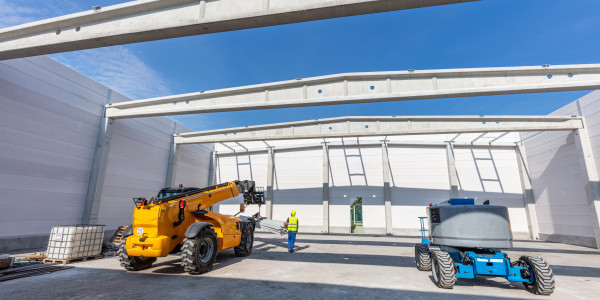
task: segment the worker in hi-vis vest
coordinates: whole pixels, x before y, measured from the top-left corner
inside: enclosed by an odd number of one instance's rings
[[[288,252],[292,253],[293,251],[294,253],[294,245],[296,236],[298,229],[298,218],[295,217],[296,213],[293,209],[291,212],[291,217],[289,217],[286,221],[284,225],[287,226],[288,236]]]

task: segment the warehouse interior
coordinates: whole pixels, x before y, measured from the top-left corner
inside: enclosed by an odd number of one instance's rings
[[[249,217],[257,213],[268,219],[285,221],[294,209],[302,223],[305,240],[298,257],[285,257],[284,239],[257,229],[255,256],[240,260],[228,251],[208,278],[214,285],[207,295],[216,295],[232,281],[255,284],[272,291],[286,288],[275,279],[286,275],[276,270],[278,261],[307,278],[311,276],[300,264],[318,265],[320,285],[299,282],[289,289],[295,292],[311,289],[310,297],[369,296],[394,297],[399,290],[411,297],[498,297],[494,289],[507,288],[507,298],[523,297],[520,285],[480,280],[474,285],[461,284],[447,295],[432,291],[415,292],[409,285],[428,285],[432,282],[409,281],[393,288],[384,285],[401,277],[383,278],[397,267],[414,269],[412,247],[421,238],[419,218],[426,215],[426,207],[454,198],[474,198],[475,204],[490,203],[508,208],[511,233],[518,250],[547,256],[560,283],[577,288],[558,288],[553,297],[591,296],[600,266],[586,261],[597,259],[600,247],[600,186],[598,158],[600,143],[600,65],[579,65],[385,72],[330,75],[135,101],[47,56],[35,55],[97,47],[96,41],[81,37],[49,45],[31,39],[34,28],[42,37],[53,24],[89,17],[85,15],[59,18],[46,24],[0,31],[0,206],[0,253],[23,253],[46,248],[52,228],[59,225],[104,224],[106,241],[121,227],[131,225],[137,197],[154,197],[161,188],[178,186],[203,188],[237,180],[251,180],[265,190],[266,204],[248,206],[240,215]],[[345,117],[299,121],[195,132],[168,116],[226,111],[426,99],[565,91],[596,90],[545,116],[411,116]],[[96,259],[79,263],[70,276],[95,276],[116,285],[125,274],[113,257],[109,266]],[[155,269],[140,271],[133,280],[142,282],[166,277],[172,284],[195,282],[174,269],[180,264],[174,255],[159,259]],[[355,267],[374,267],[365,273],[383,283],[379,286],[373,282],[365,283],[365,290],[350,288],[329,269],[338,266],[349,275]],[[240,212],[241,195],[214,205],[213,211],[233,216]],[[165,30],[160,37],[129,36],[128,43],[179,35]],[[258,268],[277,288],[251,277]],[[56,283],[60,276],[46,280],[22,279],[43,286]],[[123,44],[122,36],[105,37],[104,45]],[[97,297],[109,295],[93,286],[80,281]],[[8,291],[29,295],[21,287],[5,285]],[[570,266],[565,254],[575,255],[578,266]],[[325,18],[316,13],[293,22]],[[193,1],[180,1],[180,14]],[[442,4],[468,1],[421,1]],[[149,8],[170,13],[168,6]],[[342,252],[350,246],[356,247],[354,254]],[[163,290],[161,296],[181,296]],[[246,28],[253,25],[237,23],[234,27]],[[283,297],[287,293],[279,291],[271,297]],[[126,6],[122,14],[134,14]],[[201,1],[205,6],[218,1]],[[257,291],[250,298],[262,297]]]

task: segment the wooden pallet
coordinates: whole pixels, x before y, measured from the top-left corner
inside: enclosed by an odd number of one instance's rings
[[[122,226],[118,228],[112,237],[110,241],[111,243],[116,244],[120,244],[122,241],[124,232],[128,226]]]
[[[86,261],[89,259],[100,259],[104,257],[101,255],[93,255],[95,256],[83,257],[85,258],[69,259],[55,259],[47,258],[42,261],[44,263],[53,263],[68,264],[72,262],[79,261]]]

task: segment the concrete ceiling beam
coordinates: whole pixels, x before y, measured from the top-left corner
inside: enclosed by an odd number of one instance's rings
[[[393,101],[494,95],[600,89],[600,64],[588,64],[586,65],[570,65],[465,69],[427,70],[420,71],[415,70],[388,72],[348,73],[231,88],[111,104],[107,105],[107,116],[111,118],[127,118],[203,113],[314,106]]]
[[[97,7],[88,11],[25,24],[0,30],[0,60],[125,44],[204,34],[294,23],[431,6],[468,2],[477,0],[304,0],[300,1],[274,0],[139,0],[103,8]]]
[[[519,116],[405,116],[401,117],[345,117],[263,125],[178,134],[175,138],[175,144],[193,144],[256,141],[323,138],[333,138],[379,136],[438,134],[467,133],[502,132],[549,131],[572,130],[583,128],[583,120],[577,117]]]

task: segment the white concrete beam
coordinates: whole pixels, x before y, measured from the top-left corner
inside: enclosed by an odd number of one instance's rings
[[[233,142],[296,139],[378,136],[433,134],[487,132],[507,132],[572,130],[583,128],[582,121],[579,117],[518,116],[411,116],[409,117],[346,117],[273,124],[187,133],[183,133],[175,137],[175,143],[182,144]]]
[[[388,150],[387,146],[384,141],[381,146],[382,148],[382,158],[383,180],[384,203],[385,211],[386,234],[389,235],[393,234],[392,216],[391,197],[391,189],[390,182],[391,172],[389,162]]]
[[[323,167],[322,171],[323,181],[322,189],[323,205],[323,224],[322,231],[328,234],[329,230],[329,165],[330,167],[329,160],[329,156],[328,147],[327,143],[323,143],[323,162],[322,167]]]
[[[177,145],[174,141],[174,135],[176,134],[177,130],[177,123],[174,123],[173,134],[173,138],[172,136],[169,152],[167,171],[165,183],[165,187],[172,187],[174,178],[176,173],[176,162],[177,150],[178,146]]]
[[[209,165],[209,172],[208,177],[207,186],[212,186],[217,184],[216,181],[217,160],[217,156],[216,151],[212,151],[210,158]]]
[[[466,2],[476,0],[304,0],[300,1],[278,0],[140,0],[50,19],[12,27],[0,30],[0,60],[117,45],[203,34],[302,22],[406,9]]]
[[[512,149],[516,146],[514,143],[496,143],[492,145],[486,143],[486,144],[455,143],[453,143],[453,148],[472,148],[495,149]],[[410,142],[394,142],[389,140],[385,142],[389,146],[406,146],[413,147],[417,146],[424,147],[446,147],[446,143],[438,142],[424,142],[420,141]],[[361,146],[381,146],[381,142],[361,142],[361,144],[344,142],[345,143],[335,142],[328,142],[328,148],[345,148]],[[311,148],[317,148],[322,146],[322,143],[306,143],[308,144],[303,144],[284,146],[270,146],[274,152],[284,150],[302,149]],[[253,153],[262,152],[267,152],[269,148],[265,147],[266,148],[249,148],[248,150],[240,151],[219,151],[215,153],[220,156],[224,155]]]
[[[539,225],[537,216],[537,212],[535,204],[535,200],[531,183],[531,179],[529,175],[527,164],[525,149],[521,143],[516,143],[517,147],[515,149],[519,171],[524,203],[525,210],[528,223],[528,228],[531,239],[535,240],[539,240]]]
[[[600,89],[600,63],[589,65],[572,65],[496,68],[462,69],[360,73],[348,73],[240,87],[117,103],[107,106],[107,116],[114,118],[124,118],[234,111],[360,103],[461,97],[546,92]]]
[[[105,177],[108,164],[108,156],[111,142],[114,120],[103,116],[100,123],[92,168],[90,175],[87,193],[82,216],[82,224],[95,224],[98,220],[98,215],[102,198]],[[112,95],[112,90],[108,90],[107,99],[106,103],[109,103]]]
[[[266,212],[266,216],[268,219],[272,219],[273,213],[273,201],[274,189],[273,191],[274,185],[274,153],[272,148],[269,148],[267,158],[267,179]]]
[[[446,145],[446,149],[448,169],[450,189],[450,198],[459,198],[459,190],[458,175],[456,167],[454,152],[452,143],[448,142]]]
[[[581,129],[575,130],[575,143],[579,153],[579,157],[580,165],[585,185],[586,196],[589,204],[589,210],[592,221],[592,225],[597,247],[597,249],[600,249],[600,181],[597,170],[594,155],[587,128],[583,128]]]

